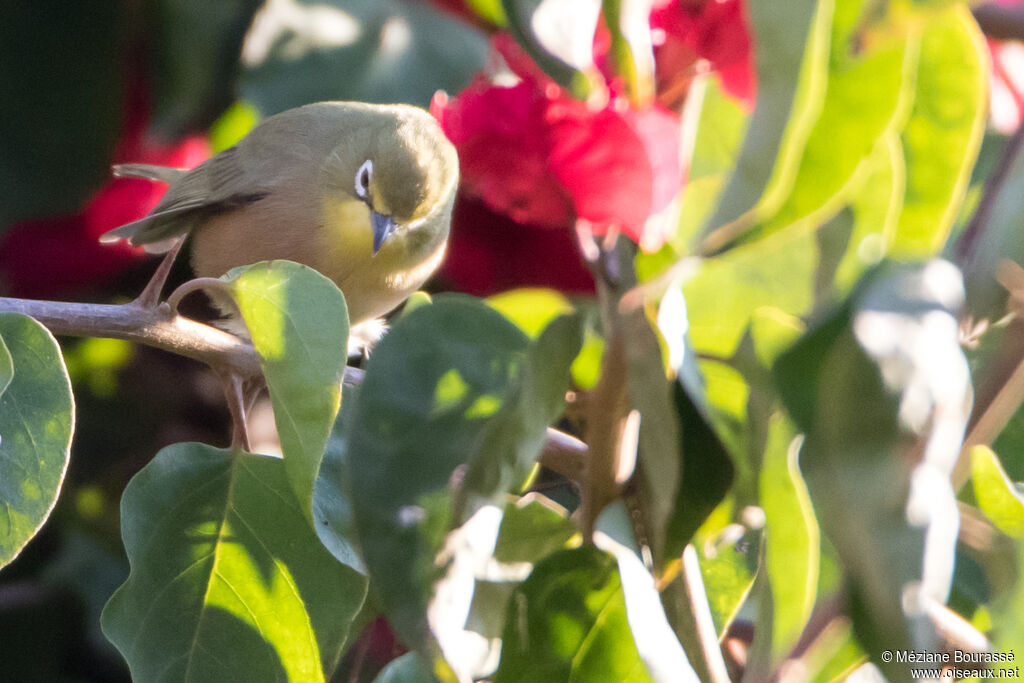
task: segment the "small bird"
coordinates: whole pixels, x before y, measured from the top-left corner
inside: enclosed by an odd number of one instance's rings
[[[409,105],[379,105],[351,102],[322,102],[298,107],[267,118],[238,143],[190,171],[135,163],[115,166],[115,175],[168,182],[170,186],[160,202],[148,216],[105,233],[100,241],[127,239],[155,254],[171,250],[185,234],[191,235],[191,261],[197,277],[218,277],[232,268],[265,260],[286,259],[309,265],[334,281],[345,294],[352,326],[373,320],[398,306],[432,274],[443,260],[458,180],[457,152],[434,119],[425,111]]]

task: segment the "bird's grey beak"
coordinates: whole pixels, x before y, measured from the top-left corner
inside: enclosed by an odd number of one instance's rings
[[[376,255],[384,243],[389,237],[396,230],[397,226],[391,217],[380,213],[371,209],[370,214],[373,237],[373,255]]]

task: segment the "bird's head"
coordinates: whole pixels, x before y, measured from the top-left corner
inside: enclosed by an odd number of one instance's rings
[[[347,144],[346,166],[353,169],[350,186],[352,195],[368,207],[373,235],[373,254],[377,253],[393,235],[415,230],[440,212],[451,202],[458,180],[458,159],[454,148],[434,119],[424,111],[410,107],[396,107],[383,110],[370,127],[364,128],[363,144]]]

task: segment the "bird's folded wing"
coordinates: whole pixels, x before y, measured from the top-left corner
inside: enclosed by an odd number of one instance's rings
[[[266,190],[248,186],[244,166],[239,162],[239,148],[230,148],[190,171],[143,164],[126,164],[115,167],[115,175],[142,178],[171,183],[168,191],[150,214],[143,218],[121,226],[103,234],[99,241],[106,243],[128,238],[133,245],[145,245],[152,254],[169,250],[179,236],[186,234],[200,217],[233,209],[249,204],[266,196]]]

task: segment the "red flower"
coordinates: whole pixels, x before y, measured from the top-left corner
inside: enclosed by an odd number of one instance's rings
[[[441,271],[446,287],[478,296],[483,296],[518,287],[550,287],[568,293],[591,293],[594,289],[590,272],[580,257],[573,232],[569,230],[554,230],[534,225],[520,225],[508,216],[491,210],[481,200],[463,195],[457,199],[453,217],[453,225],[448,248],[449,254]]]
[[[752,108],[756,89],[751,50],[751,39],[745,14],[743,0],[712,0],[689,2],[660,0],[651,14],[651,26],[655,33],[657,70],[660,85],[681,73],[691,72],[695,58],[706,59],[720,77],[725,90]]]
[[[643,230],[648,218],[665,208],[681,187],[682,175],[679,158],[679,121],[676,115],[657,106],[631,111],[625,101],[614,97],[606,106],[598,107],[571,99],[514,51],[508,60],[523,79],[513,86],[497,86],[481,76],[454,99],[437,96],[430,108],[460,153],[464,190],[482,198],[487,205],[521,223],[552,227],[570,227],[578,218],[589,222],[599,232],[615,225],[636,241],[651,245]],[[498,48],[507,53],[513,49],[499,37]]]

